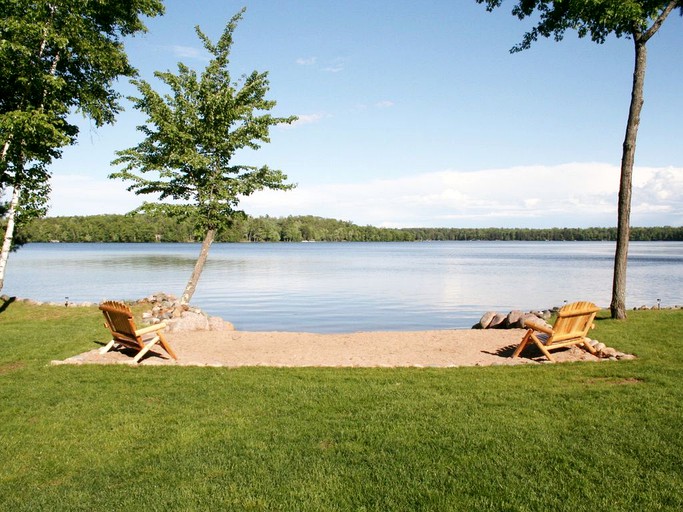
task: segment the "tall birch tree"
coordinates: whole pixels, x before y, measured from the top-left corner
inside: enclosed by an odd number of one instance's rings
[[[511,52],[521,51],[529,48],[539,37],[552,37],[557,41],[562,40],[566,31],[573,28],[580,37],[590,36],[591,40],[599,44],[604,43],[609,35],[631,39],[634,47],[634,69],[630,104],[622,151],[617,216],[617,238],[614,265],[612,297],[610,306],[612,319],[626,319],[626,277],[630,231],[630,221],[633,171],[635,158],[637,136],[644,99],[644,88],[647,60],[647,43],[657,32],[674,9],[680,9],[683,15],[683,0],[518,0],[511,13],[521,20],[533,16],[538,20],[537,25],[524,35],[521,43],[512,48]],[[503,0],[475,0],[486,5],[489,11],[501,5]]]
[[[199,256],[181,299],[181,304],[188,304],[195,291],[216,232],[229,225],[234,217],[243,213],[237,209],[240,199],[262,189],[289,190],[295,185],[286,183],[287,177],[283,172],[266,166],[258,167],[233,163],[236,152],[245,148],[256,150],[264,143],[270,142],[269,133],[270,126],[292,123],[297,117],[274,117],[268,113],[277,103],[265,98],[269,85],[267,73],[255,71],[233,82],[229,71],[230,55],[234,32],[245,10],[241,9],[229,22],[216,45],[196,26],[196,32],[204,47],[213,56],[201,75],[179,62],[177,74],[157,71],[154,75],[170,89],[170,94],[161,95],[145,80],[134,80],[141,97],[131,98],[136,108],[148,115],[146,123],[138,128],[146,137],[137,146],[118,152],[114,165],[124,165],[124,169],[109,176],[133,182],[127,189],[138,194],[158,194],[160,203],[145,203],[139,211],[158,212],[182,218],[191,218],[204,237]],[[176,200],[169,204],[166,199]]]
[[[0,196],[9,195],[9,201],[0,206],[5,218],[5,231],[0,257],[0,289],[2,289],[8,257],[13,244],[15,225],[30,217],[44,215],[49,194],[49,163],[60,156],[62,147],[75,142],[78,129],[70,120],[69,115],[78,112],[91,119],[97,127],[111,122],[120,110],[119,95],[114,88],[114,81],[120,76],[135,76],[135,70],[128,61],[122,42],[123,37],[145,30],[141,16],[157,16],[164,11],[161,0],[0,0],[0,166]]]

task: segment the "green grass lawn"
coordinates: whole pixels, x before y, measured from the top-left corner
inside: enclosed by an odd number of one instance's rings
[[[11,303],[0,315],[0,510],[313,510],[572,510],[683,510],[683,311],[631,312],[626,323],[600,319],[592,336],[612,347],[639,355],[634,361],[440,369],[313,369],[90,366],[52,366],[48,363],[93,348],[108,339],[97,308],[65,308]]]

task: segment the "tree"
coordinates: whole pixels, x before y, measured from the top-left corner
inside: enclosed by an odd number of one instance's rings
[[[671,12],[678,7],[683,15],[683,0],[518,0],[511,13],[521,19],[537,14],[539,23],[530,31],[525,34],[521,43],[511,49],[511,53],[527,49],[540,37],[552,37],[559,42],[569,28],[576,30],[580,38],[590,35],[592,41],[602,45],[609,35],[629,38],[633,41],[635,53],[633,80],[628,118],[622,150],[619,194],[618,201],[617,239],[614,266],[612,298],[610,307],[612,319],[625,319],[626,274],[630,233],[630,224],[632,181],[637,135],[644,98],[644,86],[647,58],[646,44],[659,29]],[[479,3],[485,3],[489,11],[501,5],[502,0],[475,0]]]
[[[128,62],[121,39],[146,29],[139,16],[156,16],[164,11],[160,0],[93,1],[81,0],[0,0],[0,158],[0,196],[10,192],[11,200],[0,208],[6,216],[4,240],[0,254],[0,290],[2,288],[7,260],[13,246],[15,227],[32,217],[45,215],[49,193],[49,163],[60,156],[62,147],[75,142],[78,129],[68,119],[69,114],[76,111],[93,120],[96,126],[112,123],[120,108],[113,83],[118,76],[134,76],[135,70]]]
[[[131,98],[137,108],[147,115],[147,123],[137,128],[146,136],[136,147],[118,152],[114,164],[125,164],[125,168],[109,177],[133,181],[127,189],[139,194],[159,194],[160,200],[171,198],[182,203],[143,204],[139,211],[161,211],[180,218],[192,218],[198,228],[205,233],[198,260],[181,298],[181,304],[187,304],[192,297],[217,230],[227,227],[235,216],[244,213],[236,210],[240,199],[264,188],[286,190],[294,186],[286,183],[287,175],[266,166],[256,167],[231,163],[235,153],[242,148],[258,149],[261,143],[269,142],[269,127],[293,122],[297,117],[278,118],[266,113],[276,105],[275,101],[264,99],[269,87],[267,73],[254,72],[233,83],[228,68],[234,31],[245,10],[241,9],[229,22],[216,45],[197,26],[195,31],[212,58],[200,76],[182,63],[178,63],[178,73],[156,72],[155,76],[170,88],[171,93],[163,96],[153,90],[150,84],[142,80],[133,81],[141,94],[141,98]],[[153,175],[152,180],[144,177],[147,172]]]

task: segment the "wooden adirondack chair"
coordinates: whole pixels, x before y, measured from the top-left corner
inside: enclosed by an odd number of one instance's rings
[[[596,351],[586,340],[586,336],[589,330],[594,327],[593,321],[600,308],[590,302],[575,302],[564,306],[559,310],[557,318],[552,328],[529,321],[524,323],[528,330],[512,356],[516,358],[530,342],[534,343],[550,361],[555,361],[549,351],[574,345],[581,346],[591,353],[596,355]]]
[[[133,314],[127,305],[117,301],[105,301],[99,307],[105,317],[105,326],[111,331],[112,339],[108,344],[100,349],[101,354],[106,353],[116,345],[121,345],[138,351],[132,362],[137,363],[158,342],[172,358],[177,360],[177,356],[163,335],[162,330],[167,326],[164,322],[137,330],[133,320]]]

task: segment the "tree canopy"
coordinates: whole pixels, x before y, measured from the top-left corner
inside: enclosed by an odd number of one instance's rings
[[[581,37],[590,37],[592,41],[600,44],[604,43],[609,35],[620,37],[651,37],[671,11],[677,7],[683,9],[681,1],[663,0],[521,0],[512,7],[512,14],[521,20],[535,15],[538,20],[537,24],[523,36],[523,40],[510,51],[516,52],[528,49],[539,37],[552,38],[556,41],[561,41],[567,30],[573,30]],[[489,11],[501,5],[504,0],[475,0],[479,3],[486,4]]]
[[[245,10],[243,9],[228,22],[222,35],[215,44],[196,26],[196,33],[212,57],[208,65],[200,74],[182,63],[178,63],[178,73],[156,72],[154,76],[170,89],[170,94],[161,95],[145,80],[134,81],[141,96],[133,99],[135,107],[147,115],[147,123],[137,128],[146,136],[137,146],[117,152],[118,158],[113,163],[125,167],[110,176],[133,182],[127,189],[139,194],[157,194],[161,202],[143,205],[142,212],[163,212],[175,217],[189,218],[205,232],[204,244],[181,302],[187,303],[192,295],[217,230],[223,229],[242,213],[238,208],[240,198],[266,188],[284,190],[291,189],[294,185],[286,183],[287,177],[282,171],[269,168],[244,165],[233,161],[237,151],[245,148],[256,150],[264,143],[270,142],[270,126],[292,123],[297,117],[275,117],[268,113],[277,104],[265,97],[269,89],[268,73],[255,71],[233,82],[229,69],[231,48],[235,29]],[[177,202],[162,202],[169,199]]]
[[[136,108],[147,114],[147,123],[137,128],[146,136],[136,147],[120,151],[114,165],[125,165],[124,169],[110,176],[132,182],[128,189],[138,194],[157,194],[161,201],[172,199],[181,203],[147,203],[142,207],[144,211],[161,210],[174,216],[191,217],[205,229],[223,228],[240,212],[237,208],[240,198],[265,188],[288,189],[294,186],[285,183],[286,175],[267,166],[255,167],[232,162],[235,152],[244,148],[256,150],[264,143],[270,142],[269,129],[274,125],[293,122],[297,117],[278,118],[264,112],[270,111],[277,103],[264,97],[269,89],[267,72],[254,72],[233,82],[228,67],[234,31],[244,9],[231,19],[216,45],[196,26],[196,31],[204,46],[214,56],[201,75],[182,63],[178,63],[178,73],[156,72],[155,76],[171,89],[171,94],[162,95],[154,90],[151,84],[143,80],[133,81],[142,96],[133,99]]]
[[[268,217],[240,217],[216,236],[216,242],[300,242],[304,241],[333,242],[464,241],[473,240],[496,241],[616,241],[616,227],[566,228],[454,228],[432,227],[408,228],[385,228],[358,225],[348,221],[309,216]],[[163,215],[134,214],[130,215],[104,215],[61,217],[50,217],[34,220],[20,232],[21,236],[29,242],[127,242],[132,243],[159,242],[200,242],[203,236],[190,220],[178,221]],[[632,227],[631,239],[635,241],[683,241],[683,227],[664,226],[660,227]]]

